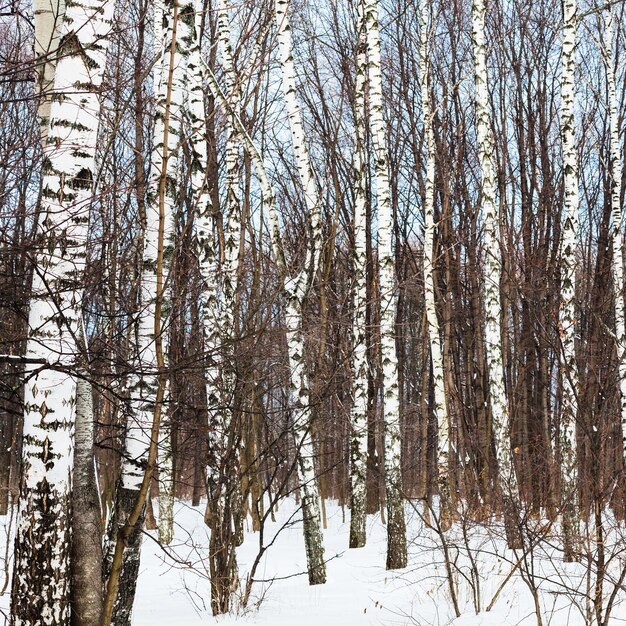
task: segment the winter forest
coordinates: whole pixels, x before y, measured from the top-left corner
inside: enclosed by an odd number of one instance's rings
[[[626,1],[612,0],[0,0],[0,622],[12,626],[138,626],[174,624],[318,624],[610,626],[626,621],[626,342],[623,157],[626,146]]]

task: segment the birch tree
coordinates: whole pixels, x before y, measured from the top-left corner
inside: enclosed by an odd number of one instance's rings
[[[225,121],[225,155],[224,234],[221,261],[215,267],[215,275],[220,291],[214,314],[219,337],[215,359],[215,382],[219,399],[217,411],[211,414],[212,422],[210,429],[215,435],[215,448],[211,452],[214,466],[208,475],[214,477],[213,484],[210,488],[212,512],[213,543],[212,555],[216,578],[223,578],[224,594],[236,573],[235,545],[243,542],[243,507],[239,474],[240,431],[235,422],[235,406],[237,375],[233,351],[236,334],[236,311],[238,276],[241,259],[240,251],[241,235],[240,178],[241,174],[240,145],[232,118],[240,116],[240,89],[233,57],[229,10],[225,2],[219,1],[217,5],[216,27],[219,47],[226,84],[226,93],[229,104]]]
[[[53,626],[70,624],[69,581],[71,487],[77,395],[75,362],[80,359],[78,341],[82,327],[82,278],[85,262],[89,209],[94,169],[99,107],[97,95],[103,76],[113,6],[109,0],[88,0],[67,7],[60,32],[59,56],[54,79],[55,98],[51,106],[43,172],[39,236],[44,245],[36,256],[29,316],[29,335],[26,351],[27,360],[42,365],[29,373],[25,384],[22,465],[22,477],[15,544],[11,610],[11,622],[16,625],[43,624]]]
[[[288,0],[275,0],[275,14],[282,72],[282,90],[289,119],[293,148],[308,215],[310,236],[305,267],[297,274],[287,279],[284,284],[286,303],[285,319],[291,377],[290,384],[290,407],[293,413],[293,428],[296,441],[298,475],[301,493],[307,564],[310,584],[320,584],[326,582],[326,573],[319,506],[319,498],[315,474],[310,401],[310,388],[305,366],[304,341],[302,326],[302,306],[316,276],[322,245],[322,225],[321,202],[316,185],[305,137],[300,107],[297,99],[290,26],[287,12],[289,4]]]
[[[354,283],[353,292],[352,349],[353,394],[351,412],[350,457],[350,532],[349,547],[354,548],[363,547],[366,542],[366,477],[367,443],[368,377],[368,365],[366,339],[367,279],[366,275],[367,259],[367,239],[366,154],[365,150],[366,132],[365,108],[366,100],[367,44],[363,21],[358,23],[354,108],[355,150],[353,164],[355,190],[354,199],[354,243],[353,266]]]
[[[191,156],[191,184],[195,210],[194,236],[203,288],[201,301],[205,351],[209,356],[205,373],[209,423],[209,459],[207,467],[208,521],[211,531],[210,550],[211,598],[212,610],[215,615],[228,612],[237,574],[235,543],[235,521],[241,514],[236,509],[240,504],[234,496],[238,491],[236,483],[239,479],[236,464],[236,451],[229,446],[229,439],[232,435],[232,407],[235,380],[230,350],[234,325],[234,296],[238,266],[239,232],[238,169],[239,149],[231,119],[238,114],[237,92],[230,40],[230,22],[227,7],[221,2],[218,7],[217,28],[227,81],[229,113],[227,117],[226,177],[227,228],[224,266],[220,272],[214,210],[206,179],[208,161],[205,134],[206,127],[203,90],[204,76],[199,39],[203,14],[201,3],[196,3],[195,39],[189,62],[190,81],[189,100],[186,112],[189,119],[189,140]],[[218,284],[222,287],[221,302],[218,291]]]
[[[387,505],[387,569],[405,568],[407,561],[406,528],[402,491],[401,452],[401,438],[399,414],[399,393],[395,330],[397,303],[392,235],[393,231],[393,219],[389,178],[381,67],[381,54],[377,0],[364,0],[360,19],[364,24],[367,43],[367,65],[370,97],[369,122],[371,127],[375,164],[376,193],[378,212],[378,250],[380,270],[380,317],[381,351],[383,375],[383,406],[385,449],[385,485]]]
[[[177,49],[186,43],[189,5],[180,6],[177,0],[154,6],[155,46],[160,48],[160,37],[165,37],[163,56],[155,68],[154,80],[157,91],[157,111],[150,174],[148,182],[140,289],[135,366],[129,380],[129,397],[125,444],[120,483],[116,495],[116,509],[109,525],[105,570],[108,579],[119,575],[112,608],[105,602],[105,619],[111,610],[111,622],[117,626],[127,626],[130,622],[140,562],[142,514],[130,532],[124,548],[119,574],[114,570],[119,530],[128,526],[144,485],[150,447],[155,444],[152,439],[154,421],[159,422],[161,429],[158,448],[161,465],[161,495],[166,501],[162,509],[160,537],[165,543],[171,541],[171,520],[166,510],[172,497],[170,477],[171,449],[169,426],[164,401],[166,390],[163,312],[166,294],[165,269],[172,255],[173,213],[177,191],[175,158],[180,132],[178,128],[182,90],[174,79],[175,71],[184,75],[185,69]]]
[[[575,346],[576,318],[576,294],[577,248],[579,224],[578,169],[574,114],[575,85],[574,80],[577,27],[577,6],[575,0],[563,0],[563,29],[561,95],[561,127],[564,168],[564,215],[559,253],[561,284],[559,315],[559,332],[561,340],[562,390],[560,432],[560,452],[562,520],[565,560],[574,560],[576,550],[575,544],[579,523],[578,473],[576,447],[576,422],[578,410],[578,371]]]
[[[612,270],[614,285],[615,309],[615,332],[618,367],[621,419],[623,442],[626,445],[626,321],[624,307],[623,228],[623,212],[621,204],[622,161],[619,136],[620,130],[617,109],[617,97],[614,64],[615,39],[613,21],[613,10],[609,7],[605,13],[605,36],[603,50],[605,64],[608,95],[609,128],[610,138],[612,247],[613,256],[612,261]],[[626,446],[623,450],[624,459],[626,459]]]
[[[149,230],[150,238],[146,236],[144,254],[144,270],[147,279],[142,281],[142,301],[150,303],[146,313],[160,305],[163,311],[170,308],[169,303],[172,279],[169,273],[174,251],[174,219],[180,196],[180,149],[182,137],[182,114],[187,85],[188,60],[195,37],[195,10],[193,1],[179,1],[176,36],[172,43],[174,50],[170,72],[171,78],[168,82],[162,74],[159,105],[160,111],[168,116],[167,132],[157,116],[152,166],[154,174],[154,185],[149,187],[147,212],[157,209],[159,203],[151,195],[151,190],[161,192],[159,184],[163,180],[163,219],[152,223],[157,223],[163,232],[157,232],[157,243],[162,243],[166,282],[161,303],[155,300],[154,286],[159,282],[152,272],[159,248],[154,245],[154,232]],[[167,545],[173,540],[173,520],[174,486],[171,411],[167,397],[169,388],[167,385],[159,439],[159,541]],[[164,356],[167,352],[169,333],[163,330]],[[144,342],[150,335],[140,333],[140,350]],[[160,142],[161,138],[169,144],[166,151]]]
[[[170,112],[175,44],[173,40],[175,29],[171,3],[155,3],[153,19],[155,42],[155,53],[160,53],[163,39],[165,47],[153,73],[157,102],[157,109],[147,194],[145,223],[143,227],[143,247],[140,283],[139,312],[137,327],[136,363],[130,377],[128,410],[120,488],[116,497],[118,504],[125,500],[125,508],[130,509],[142,482],[150,440],[150,433],[158,384],[156,342],[162,340],[161,329],[156,334],[155,321],[155,311],[158,295],[156,283],[162,281],[162,277],[157,277],[157,265],[164,243],[171,232],[171,212],[167,204],[170,197],[165,191],[168,186],[166,167],[167,156],[163,153],[176,145],[169,139]],[[163,216],[159,205],[161,186],[163,186]]]
[[[48,130],[53,87],[54,87],[55,72],[62,25],[64,21],[65,5],[65,0],[35,0],[33,5],[35,38],[34,45],[34,51],[36,67],[36,92],[39,98],[38,114],[40,119],[42,138],[45,143]]]
[[[232,116],[240,117],[240,90],[234,63],[231,39],[230,22],[228,6],[224,0],[219,0],[217,7],[217,31],[222,59],[226,84],[226,91],[232,113],[226,117],[225,134],[226,138],[225,159],[226,176],[225,181],[226,215],[226,228],[224,246],[224,260],[221,281],[224,302],[223,311],[223,342],[226,347],[231,346],[235,330],[235,297],[240,259],[240,238],[241,228],[240,205],[240,145],[235,126],[232,122]],[[234,394],[235,376],[232,363],[228,362],[224,375],[225,390],[228,405],[232,405],[232,398]]]
[[[496,200],[496,188],[493,140],[490,123],[488,81],[485,44],[485,22],[486,0],[474,0],[472,7],[472,34],[474,54],[476,125],[479,160],[482,176],[482,190],[480,208],[484,223],[484,269],[483,294],[485,313],[485,343],[488,372],[488,393],[498,469],[498,482],[503,495],[509,545],[517,544],[514,537],[515,525],[513,517],[520,504],[515,469],[513,462],[510,438],[510,422],[505,387],[502,346],[500,280],[502,264],[499,239],[500,217]]]
[[[301,319],[298,324],[298,303],[297,298],[290,314],[289,308],[286,316],[287,332],[292,334],[288,337],[289,362],[291,374],[290,399],[296,398],[290,407],[297,409],[294,430],[297,446],[297,467],[301,498],[308,508],[309,514],[302,513],[305,524],[305,543],[310,584],[325,583],[325,566],[318,499],[313,462],[313,444],[310,428],[305,420],[310,417],[308,382],[303,368],[303,341],[301,327]],[[275,195],[264,164],[262,157],[239,117],[234,116],[230,119],[235,125],[257,175],[263,196],[264,213],[268,216],[272,254],[282,277],[287,273],[287,266],[279,221],[275,203]],[[299,274],[287,280],[283,290],[288,303],[294,288],[302,282],[308,273],[312,273],[315,249],[309,241],[307,262]],[[226,109],[230,110],[228,99],[225,95],[207,64],[202,60],[203,69],[211,90]],[[312,232],[314,222],[309,215]]]
[[[424,226],[424,257],[423,268],[426,318],[434,388],[434,414],[438,427],[437,456],[438,480],[440,507],[440,525],[445,531],[451,524],[450,500],[449,452],[450,442],[449,434],[450,423],[446,399],[444,377],[445,373],[435,295],[435,282],[434,267],[436,251],[436,228],[434,215],[435,163],[435,144],[432,126],[432,118],[429,52],[429,3],[423,0],[420,18],[420,43],[421,101],[423,122],[426,141],[426,178],[423,204]]]

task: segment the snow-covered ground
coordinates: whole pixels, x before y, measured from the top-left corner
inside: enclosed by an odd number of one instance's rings
[[[386,531],[379,516],[370,516],[368,522],[368,545],[362,549],[348,550],[349,516],[344,522],[341,507],[328,503],[328,527],[324,534],[328,569],[327,585],[309,587],[305,571],[305,557],[301,528],[295,503],[288,499],[278,508],[276,523],[268,522],[265,532],[265,544],[277,539],[264,556],[255,578],[265,581],[255,583],[248,610],[217,620],[210,615],[209,588],[205,565],[208,531],[203,521],[203,508],[197,511],[184,504],[178,505],[176,542],[171,548],[179,560],[193,563],[193,568],[174,563],[153,540],[145,542],[134,620],[137,626],[158,623],[207,624],[215,620],[224,625],[244,622],[277,626],[322,626],[372,624],[396,625],[415,624],[468,626],[481,625],[537,625],[533,596],[520,574],[520,568],[527,579],[534,566],[543,625],[584,624],[586,578],[582,564],[564,564],[556,551],[552,555],[537,547],[532,565],[528,559],[517,569],[503,588],[491,611],[485,611],[519,557],[505,547],[496,527],[489,532],[478,526],[468,529],[470,549],[479,574],[477,586],[471,574],[471,564],[460,530],[454,528],[449,539],[449,558],[456,563],[453,576],[461,617],[455,618],[440,541],[436,534],[425,527],[415,509],[408,507],[410,549],[409,568],[392,573],[385,570]],[[240,574],[243,579],[258,551],[260,535],[249,533],[238,553]],[[617,624],[626,618],[626,608],[620,604],[613,610],[611,624]],[[477,615],[473,603],[479,586],[481,612]],[[607,584],[605,592],[610,594],[612,587]]]
[[[305,571],[305,555],[297,508],[293,500],[286,500],[278,508],[275,522],[267,522],[264,539],[266,545],[274,541],[261,561],[247,610],[236,605],[232,615],[216,619],[211,615],[207,556],[208,530],[203,521],[204,507],[194,508],[184,503],[176,504],[176,540],[166,551],[159,546],[152,533],[145,538],[133,622],[137,626],[194,625],[217,623],[227,626],[243,623],[278,626],[409,625],[499,626],[516,625],[526,626],[538,623],[531,587],[537,587],[542,626],[559,626],[585,624],[587,579],[581,563],[565,564],[546,541],[536,548],[533,559],[525,559],[505,584],[491,610],[485,611],[520,557],[506,549],[496,526],[489,531],[477,526],[468,529],[469,553],[459,528],[452,529],[448,541],[453,581],[461,617],[455,618],[441,543],[436,533],[424,526],[415,508],[407,507],[410,547],[409,568],[391,573],[385,570],[385,528],[378,516],[370,516],[368,523],[368,545],[363,549],[348,550],[349,518],[344,521],[341,507],[328,503],[328,527],[324,534],[328,574],[327,584],[310,588]],[[258,551],[260,534],[248,532],[238,554],[240,577],[244,578]],[[611,625],[626,622],[626,593],[619,591],[610,620]],[[8,609],[10,586],[0,598],[0,608],[4,613]],[[610,561],[617,577],[623,564],[621,557]],[[605,584],[604,593],[606,600],[614,589],[611,582]],[[0,545],[0,564],[4,565],[4,545]],[[478,575],[472,573],[470,553],[475,562]],[[477,600],[481,608],[480,614],[474,609]]]

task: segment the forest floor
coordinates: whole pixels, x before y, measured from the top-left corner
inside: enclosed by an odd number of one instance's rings
[[[424,526],[417,507],[408,506],[409,568],[393,572],[385,571],[386,532],[379,515],[368,517],[368,542],[365,548],[348,550],[349,513],[330,501],[327,505],[328,527],[324,532],[328,577],[326,585],[309,587],[305,570],[305,556],[298,508],[293,500],[284,500],[276,513],[276,522],[267,521],[264,534],[265,545],[271,544],[259,564],[247,609],[242,609],[238,600],[232,614],[221,618],[211,617],[207,554],[209,532],[203,521],[204,506],[194,508],[180,501],[176,506],[176,537],[166,550],[155,541],[156,533],[146,533],[142,550],[141,568],[133,617],[133,626],[197,625],[215,623],[225,626],[244,623],[277,626],[427,625],[484,626],[533,625],[560,626],[590,623],[592,605],[586,600],[595,584],[595,571],[582,563],[564,564],[556,546],[549,540],[539,542],[527,556],[507,550],[496,523],[488,531],[482,526],[466,527],[467,543],[457,526],[447,535],[448,553],[460,617],[455,616],[440,536]],[[243,580],[259,550],[259,533],[248,532],[238,554],[240,575]],[[609,570],[603,590],[606,606],[624,564],[622,558],[608,556]],[[626,593],[618,591],[608,625],[626,623]],[[0,565],[4,566],[7,518],[0,518],[6,529],[0,535]],[[0,597],[0,611],[8,612],[10,587],[9,583]],[[485,611],[502,586],[491,611]],[[5,581],[0,572],[0,590]],[[536,589],[537,605],[531,589]]]

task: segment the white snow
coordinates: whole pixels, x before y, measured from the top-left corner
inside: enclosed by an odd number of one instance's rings
[[[165,551],[156,543],[156,531],[145,537],[133,622],[135,626],[265,624],[275,626],[385,625],[526,626],[537,624],[532,596],[517,569],[504,588],[491,612],[484,611],[517,560],[502,542],[503,530],[496,523],[488,530],[482,525],[469,529],[471,550],[478,566],[482,609],[478,615],[474,611],[469,562],[458,524],[453,527],[450,536],[451,552],[462,573],[454,575],[461,617],[454,617],[440,544],[436,534],[424,526],[413,507],[407,506],[409,550],[409,568],[389,573],[384,569],[386,541],[385,529],[379,516],[368,516],[368,543],[365,548],[348,550],[349,510],[344,523],[341,508],[332,502],[327,503],[328,527],[324,532],[328,577],[326,585],[309,587],[305,570],[306,560],[298,509],[292,499],[280,503],[276,523],[267,521],[265,542],[270,543],[278,531],[275,543],[268,549],[257,571],[257,578],[266,581],[255,583],[247,611],[235,606],[234,614],[219,618],[211,616],[207,551],[209,532],[203,521],[204,505],[196,508],[177,501],[175,512],[175,540]],[[536,548],[534,561],[544,626],[574,626],[585,624],[585,566],[580,563],[564,564],[556,551],[546,543],[544,548]],[[259,533],[247,532],[244,544],[238,551],[240,575],[243,580],[258,550]],[[618,624],[626,620],[625,592],[620,592],[609,624]],[[3,527],[0,531],[0,589],[3,582],[4,551],[6,533]],[[10,584],[0,598],[0,611],[8,614]],[[622,558],[611,561],[617,569],[624,565]],[[605,597],[611,593],[612,585],[606,583]]]
[[[276,523],[267,522],[265,542],[269,544],[277,533],[276,541],[264,556],[255,578],[266,581],[255,583],[248,609],[220,619],[211,617],[208,575],[205,571],[208,530],[203,521],[204,506],[196,510],[179,502],[176,513],[177,529],[172,551],[180,560],[193,562],[194,568],[177,565],[151,539],[145,542],[133,623],[137,625],[178,623],[190,625],[212,623],[229,624],[242,623],[298,626],[448,624],[459,626],[537,624],[532,596],[516,569],[489,614],[485,610],[517,559],[503,544],[503,530],[496,524],[490,533],[478,525],[470,530],[470,544],[479,569],[482,612],[475,614],[470,583],[463,576],[471,577],[460,529],[454,527],[450,534],[458,548],[451,548],[452,556],[457,559],[462,573],[455,576],[461,618],[454,618],[438,535],[425,527],[413,508],[407,507],[409,550],[409,568],[391,573],[385,570],[386,532],[379,516],[368,516],[368,543],[365,548],[348,550],[349,510],[344,523],[341,508],[328,502],[328,528],[324,533],[328,578],[326,585],[310,587],[305,572],[306,560],[299,514],[293,500],[286,500],[279,506]],[[537,581],[541,596],[543,622],[558,626],[584,624],[584,617],[577,607],[585,608],[584,598],[576,594],[585,592],[584,566],[580,564],[564,564],[556,552],[553,559],[542,549],[536,549],[535,571],[549,580]],[[248,533],[238,553],[240,576],[244,578],[258,550],[258,534]],[[619,605],[613,610],[611,624],[626,616],[626,609]]]

